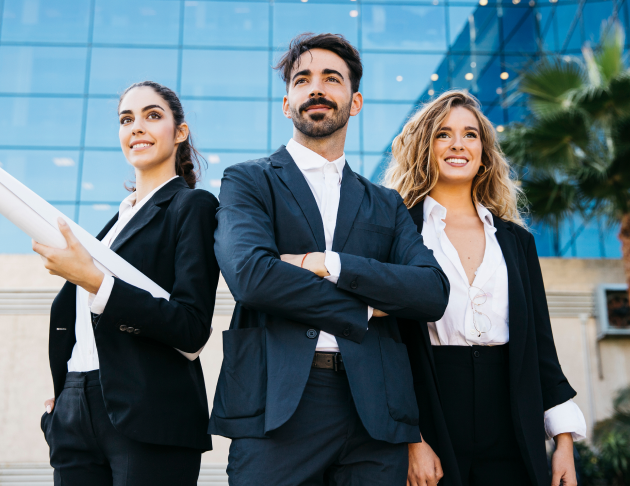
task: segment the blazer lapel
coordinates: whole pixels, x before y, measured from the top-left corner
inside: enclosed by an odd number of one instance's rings
[[[143,228],[150,223],[153,218],[159,213],[161,204],[171,199],[176,193],[185,188],[188,187],[183,178],[179,177],[171,181],[154,194],[152,197],[131,219],[116,238],[109,249],[116,252],[135,235]]]
[[[326,249],[325,236],[322,218],[316,201],[308,184],[302,173],[284,146],[270,156],[271,163],[277,169],[276,173],[288,188],[300,207],[310,227],[317,245],[319,251],[323,253]]]
[[[340,190],[340,199],[337,216],[335,231],[333,240],[332,251],[338,252],[342,251],[348,237],[364,196],[365,188],[356,175],[346,162],[344,166],[342,182]]]
[[[520,374],[527,332],[526,328],[528,320],[525,296],[519,269],[519,255],[516,237],[506,223],[499,218],[493,216],[495,226],[497,229],[496,236],[500,246],[506,263],[508,276],[509,328],[509,346],[510,350],[509,357],[511,379],[516,379]]]

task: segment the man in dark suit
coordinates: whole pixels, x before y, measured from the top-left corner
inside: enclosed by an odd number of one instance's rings
[[[399,195],[354,173],[345,161],[344,146],[349,117],[360,113],[363,98],[358,91],[362,70],[359,54],[342,36],[305,34],[295,38],[277,66],[288,88],[282,110],[294,123],[293,139],[269,157],[226,168],[222,182],[215,250],[222,272],[237,302],[230,329],[223,334],[224,356],[208,433],[232,438],[228,470],[231,485],[406,485],[408,463],[407,443],[420,441],[417,406],[406,347],[401,343],[395,317],[433,321],[444,314],[450,285],[431,252],[425,246]]]

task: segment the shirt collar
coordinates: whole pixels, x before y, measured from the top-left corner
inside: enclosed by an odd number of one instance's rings
[[[148,194],[140,201],[136,203],[137,193],[135,191],[125,198],[121,203],[119,209],[119,218],[123,214],[131,210],[135,212],[139,211],[142,206],[152,198],[154,194],[171,181],[180,176],[174,176],[153,190]]]
[[[297,142],[292,137],[287,144],[286,148],[298,167],[302,171],[319,170],[323,170],[324,166],[329,163],[333,163],[336,167],[341,180],[343,175],[343,171],[345,164],[345,153],[343,153],[341,157],[331,162],[315,152]]]
[[[429,221],[431,216],[434,216],[436,228],[440,226],[442,230],[446,225],[442,222],[446,218],[447,209],[430,196],[426,196],[423,207],[423,218],[425,222]],[[479,204],[476,205],[477,212],[480,219],[486,228],[495,231],[493,218],[491,212],[486,208]],[[440,220],[444,225],[439,224]]]

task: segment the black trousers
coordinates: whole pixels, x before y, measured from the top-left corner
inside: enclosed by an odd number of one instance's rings
[[[362,424],[354,404],[345,372],[321,369],[312,369],[303,395],[294,415],[283,425],[271,433],[269,439],[245,438],[232,440],[227,471],[230,486],[319,486],[323,485],[356,486],[405,486],[408,467],[408,444],[393,444],[372,439]]]
[[[443,411],[459,467],[463,486],[531,486],[531,482],[516,439],[510,406],[508,364],[509,344],[501,346],[433,346]]]
[[[179,447],[148,444],[131,440],[123,436],[114,428],[106,411],[99,379],[99,371],[95,370],[86,373],[68,372],[64,389],[57,399],[52,413],[42,416],[42,429],[50,448],[50,462],[54,470],[54,486],[196,486],[200,469],[201,451]]]

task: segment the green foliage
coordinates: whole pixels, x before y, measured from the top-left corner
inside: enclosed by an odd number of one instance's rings
[[[614,413],[611,417],[596,424],[593,431],[593,448],[582,442],[576,444],[580,459],[577,469],[583,486],[630,486],[630,386],[619,391],[613,402]]]
[[[513,163],[522,166],[524,173],[523,188],[531,204],[530,211],[534,218],[556,227],[561,219],[572,213],[580,213],[587,219],[598,214],[611,224],[619,221],[623,215],[630,212],[630,70],[624,63],[623,49],[624,31],[618,23],[611,22],[604,27],[599,49],[592,51],[588,46],[583,49],[584,61],[574,58],[545,58],[521,76],[518,90],[527,97],[531,114],[526,124],[512,124],[507,127],[501,139],[502,148]]]

